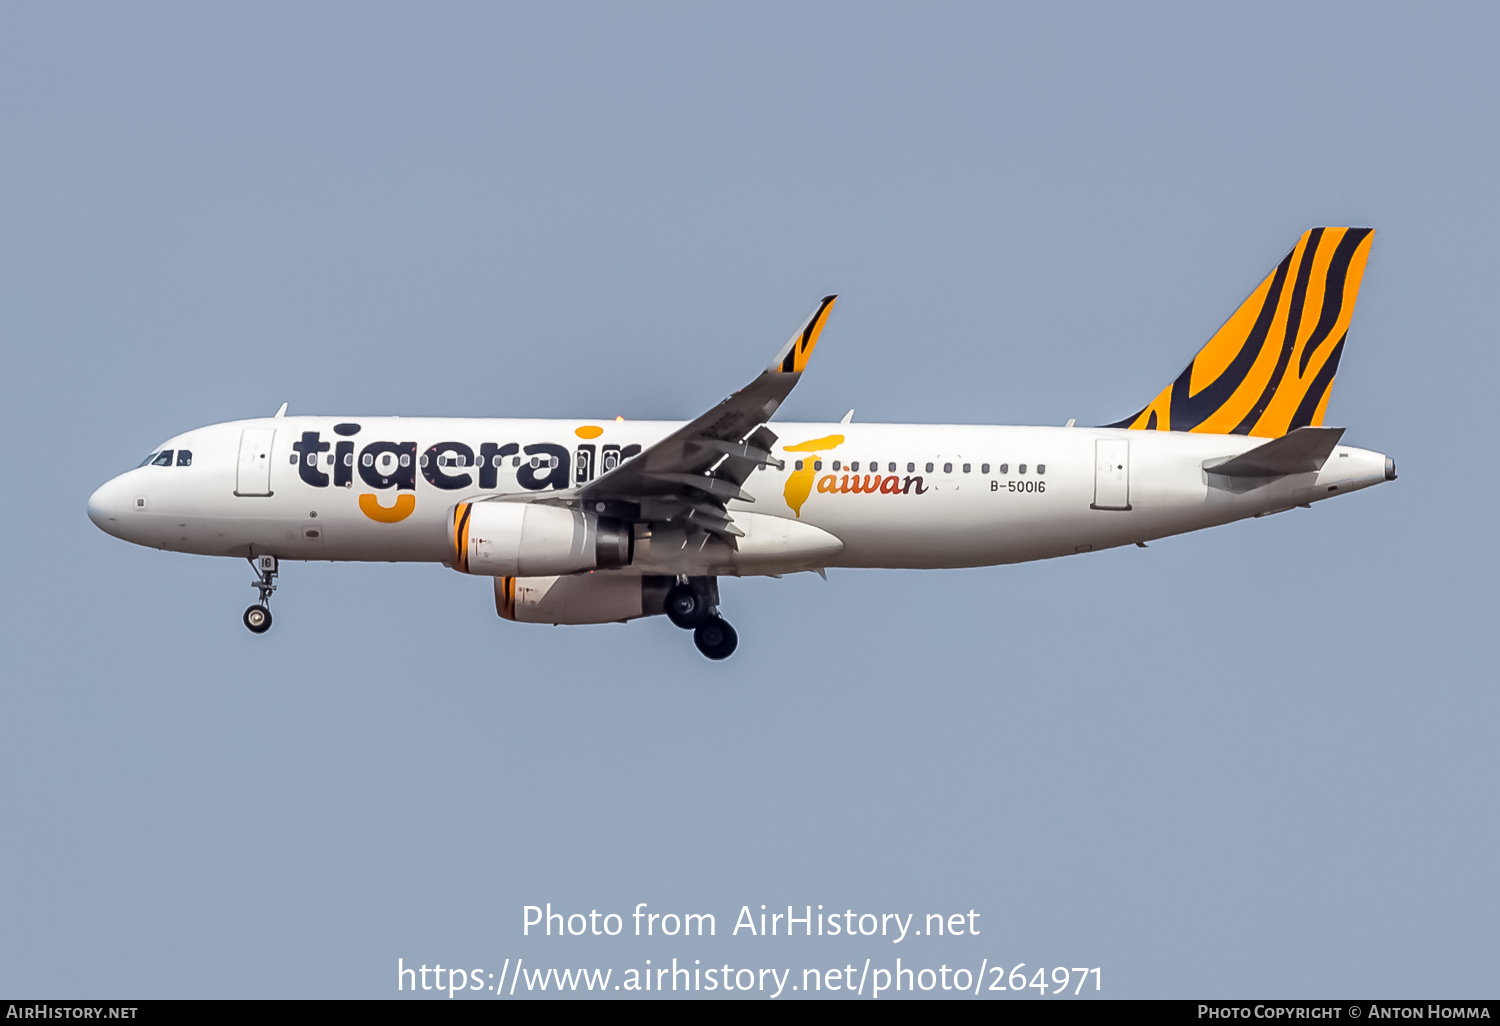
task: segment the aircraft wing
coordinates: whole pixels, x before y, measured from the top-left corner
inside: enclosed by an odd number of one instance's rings
[[[769,366],[754,380],[675,432],[593,481],[567,491],[548,495],[544,501],[572,505],[617,518],[640,521],[678,521],[719,535],[740,536],[724,506],[730,500],[755,501],[741,487],[757,467],[767,464],[781,466],[769,451],[778,437],[765,425],[798,382],[837,297],[831,294],[822,300],[812,315],[784,346]]]

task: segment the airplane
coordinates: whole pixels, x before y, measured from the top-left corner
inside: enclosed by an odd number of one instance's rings
[[[715,661],[735,651],[738,635],[720,614],[719,578],[854,568],[954,568],[1007,564],[1105,550],[1297,508],[1396,479],[1391,457],[1341,444],[1344,429],[1322,425],[1374,233],[1369,228],[1321,227],[1309,229],[1175,379],[1135,414],[1100,427],[852,423],[771,423],[807,367],[837,297],[827,295],[759,377],[687,423],[609,419],[471,419],[285,415],[213,424],[167,439],[138,466],[101,485],[87,501],[90,520],[111,536],[162,550],[250,559],[259,599],[243,612],[244,625],[258,635],[272,626],[269,604],[283,560],[426,562],[493,579],[497,613],[509,621],[562,625],[622,622],[658,614],[692,633],[698,650]]]

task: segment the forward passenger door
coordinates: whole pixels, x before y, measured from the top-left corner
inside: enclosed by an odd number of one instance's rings
[[[251,427],[243,430],[240,445],[235,492],[236,496],[268,496],[272,494],[270,486],[271,455],[275,428]]]

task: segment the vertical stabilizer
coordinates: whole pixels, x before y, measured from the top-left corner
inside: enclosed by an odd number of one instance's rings
[[[1170,385],[1137,414],[1108,426],[1145,430],[1167,430],[1277,437],[1303,426],[1321,426],[1370,249],[1372,228],[1321,227],[1310,229]]]

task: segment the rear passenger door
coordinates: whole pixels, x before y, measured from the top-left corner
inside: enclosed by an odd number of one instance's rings
[[[1095,495],[1091,508],[1102,510],[1127,510],[1131,508],[1129,498],[1129,439],[1097,439],[1096,444],[1096,462]]]

